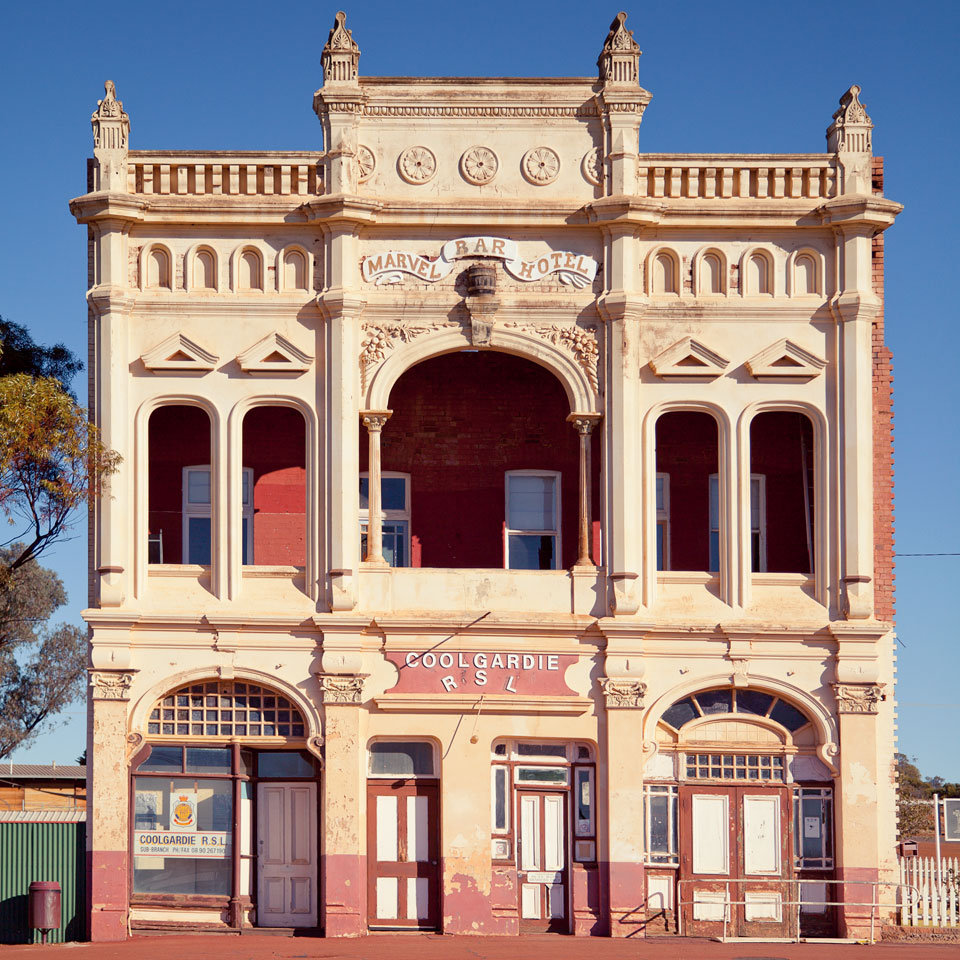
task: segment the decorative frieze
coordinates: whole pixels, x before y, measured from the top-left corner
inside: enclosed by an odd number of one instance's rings
[[[413,185],[421,185],[432,179],[437,171],[437,162],[436,157],[430,149],[424,146],[414,146],[402,151],[398,161],[398,172],[405,181]]]
[[[379,325],[367,325],[364,329],[365,334],[359,358],[361,386],[364,391],[368,385],[371,369],[384,360],[387,353],[395,347],[397,343],[409,343],[421,336],[444,329],[460,329],[462,324],[452,321],[442,321],[437,323],[417,324],[386,323]]]
[[[557,178],[560,168],[560,160],[556,152],[549,147],[541,146],[527,151],[521,161],[521,170],[526,180],[536,186],[543,186],[551,183]]]
[[[534,334],[551,343],[564,349],[571,354],[587,375],[588,380],[595,391],[599,391],[598,365],[599,357],[599,347],[597,337],[593,328],[586,328],[575,325],[565,326],[555,324],[549,325],[507,323],[503,326]]]
[[[460,160],[460,173],[466,181],[475,185],[485,185],[493,180],[499,170],[499,159],[493,150],[485,146],[477,145],[466,150]]]
[[[90,671],[90,677],[91,699],[96,700],[108,700],[125,701],[129,699],[128,693],[133,680],[134,672],[126,671]]]
[[[366,674],[354,675],[316,674],[322,692],[322,701],[324,705],[358,705],[362,703],[363,684]]]
[[[865,684],[833,683],[837,704],[837,714],[877,714],[879,702],[886,698],[882,692],[884,684]]]
[[[357,150],[358,178],[360,184],[368,181],[375,171],[376,165],[376,157],[370,148],[360,143]]]
[[[603,179],[603,158],[601,148],[594,148],[586,153],[582,159],[581,164],[581,171],[585,180],[596,186],[600,185]]]
[[[638,679],[601,677],[599,681],[605,700],[606,709],[641,709],[644,705],[644,697],[647,685]]]

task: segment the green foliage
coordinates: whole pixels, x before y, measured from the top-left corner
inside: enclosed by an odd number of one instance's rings
[[[34,377],[54,378],[67,391],[74,376],[84,367],[80,360],[62,344],[47,347],[36,344],[26,327],[0,317],[0,342],[2,346],[0,357],[0,377],[18,373],[24,373]]]
[[[941,777],[936,776],[925,779],[911,758],[899,752],[896,756],[897,777],[899,790],[898,809],[898,834],[900,839],[932,837],[935,832],[932,799],[935,792],[942,797],[960,797],[960,783],[946,783]]]
[[[84,410],[65,392],[57,380],[21,374],[0,377],[0,508],[16,531],[13,538],[23,543],[22,552],[7,563],[13,571],[37,557],[63,534],[89,497],[100,495],[104,480],[116,470],[119,460],[116,454],[105,449]]]
[[[75,700],[83,691],[86,661],[86,632],[79,627],[66,624],[50,627],[47,622],[52,613],[67,601],[60,577],[33,561],[22,564],[14,570],[11,565],[22,552],[22,545],[0,549],[0,674],[0,758],[30,740],[42,722]]]

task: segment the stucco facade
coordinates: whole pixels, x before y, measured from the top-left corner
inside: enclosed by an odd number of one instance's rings
[[[310,927],[332,937],[403,926],[484,935],[547,929],[584,935],[719,933],[726,897],[734,933],[773,936],[795,929],[797,897],[848,904],[802,912],[806,931],[862,933],[876,881],[893,879],[894,750],[890,366],[883,340],[882,233],[902,208],[882,195],[882,172],[857,86],[844,94],[827,132],[827,152],[792,155],[645,155],[639,49],[620,14],[603,43],[596,77],[532,79],[362,77],[357,44],[339,13],[322,56],[323,84],[313,99],[326,150],[301,154],[130,150],[128,118],[110,83],[96,110],[89,191],[70,206],[88,230],[91,408],[105,440],[124,460],[91,519],[89,754],[91,937],[106,940],[158,925]]]

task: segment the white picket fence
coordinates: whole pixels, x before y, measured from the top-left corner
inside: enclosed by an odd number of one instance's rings
[[[938,894],[936,862],[935,856],[899,858],[900,883],[914,885],[920,892],[919,900],[911,904],[905,895],[900,912],[900,923],[905,926],[960,927],[960,857],[941,857],[941,880]]]

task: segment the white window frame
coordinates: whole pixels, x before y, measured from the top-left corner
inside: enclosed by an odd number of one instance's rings
[[[400,478],[404,480],[404,506],[403,510],[395,509],[383,509],[382,504],[382,485],[381,489],[381,530],[385,523],[398,522],[405,523],[403,539],[406,562],[403,566],[412,566],[411,545],[411,474],[395,471],[381,471],[381,480]],[[369,522],[369,509],[361,507],[359,513],[359,526],[361,538],[361,553],[362,551],[362,537],[366,533]],[[369,495],[369,472],[360,472],[360,479],[368,480],[368,497]]]
[[[562,553],[561,528],[562,509],[561,504],[561,472],[548,470],[522,469],[504,472],[504,522],[503,563],[504,569],[511,569],[509,559],[509,539],[511,535],[520,536],[554,536],[555,545],[552,570],[560,569]],[[554,481],[554,529],[532,530],[514,529],[509,526],[510,507],[509,502],[509,487],[510,477],[528,476],[551,477]]]
[[[671,570],[670,557],[670,474],[665,472],[658,472],[655,476],[655,491],[654,502],[656,517],[656,531],[658,535],[662,529],[662,541],[661,562],[657,566],[658,571]],[[662,480],[662,506],[657,504],[657,484]]]
[[[205,518],[212,522],[211,500],[202,503],[190,502],[188,497],[189,491],[188,481],[190,472],[205,472],[212,483],[210,466],[206,464],[184,466],[182,470],[182,499],[181,503],[182,523],[182,546],[181,557],[190,557],[189,533],[190,519]],[[241,525],[247,524],[246,550],[241,562],[246,565],[252,565],[254,556],[253,543],[254,526],[253,521],[254,512],[253,503],[253,476],[254,472],[252,468],[243,468],[241,492],[242,510]],[[246,495],[242,490],[246,480]]]
[[[656,868],[675,867],[679,865],[679,801],[679,790],[677,785],[669,784],[653,784],[645,783],[643,789],[644,860],[647,866]],[[669,849],[662,851],[652,851],[651,834],[651,800],[654,796],[667,798],[668,830],[667,841]]]
[[[748,508],[748,517],[750,525],[750,535],[746,545],[746,551],[750,559],[751,572],[756,573],[766,572],[767,568],[766,503],[766,475],[750,473],[750,490]],[[709,550],[712,558],[712,541],[715,533],[719,542],[719,524],[721,511],[719,499],[720,490],[718,473],[709,475],[708,504],[709,519],[708,542]],[[755,534],[759,536],[758,565],[757,569],[753,569],[753,538]],[[757,504],[757,525],[753,522],[754,504],[753,493],[755,486],[758,491]],[[715,501],[717,506],[716,514],[714,510]]]

